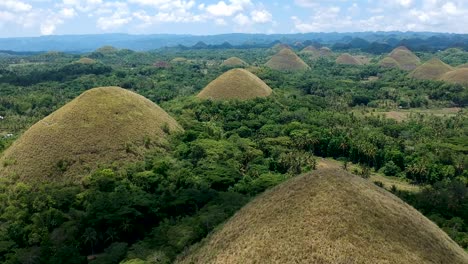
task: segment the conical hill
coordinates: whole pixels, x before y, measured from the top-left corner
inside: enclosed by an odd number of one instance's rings
[[[306,70],[310,68],[307,64],[290,49],[283,49],[280,51],[271,58],[265,65],[270,68],[275,70],[284,71],[299,71]]]
[[[417,67],[414,71],[409,74],[410,77],[417,79],[435,80],[440,78],[444,74],[453,70],[453,68],[440,60],[436,58],[434,58]]]

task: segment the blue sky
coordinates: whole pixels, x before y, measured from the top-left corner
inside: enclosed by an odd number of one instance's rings
[[[76,34],[119,33],[142,34],[167,33],[205,35],[236,32],[251,33],[349,32],[360,31],[422,31],[468,33],[468,0],[387,0],[383,1],[361,0],[330,0],[326,1],[310,0],[275,0],[271,1],[243,0],[132,0],[125,1],[105,0],[0,0],[0,37],[11,37]]]

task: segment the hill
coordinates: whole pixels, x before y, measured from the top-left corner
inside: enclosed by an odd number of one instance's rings
[[[322,169],[311,174],[296,177],[262,194],[242,209],[223,226],[179,259],[179,263],[365,263],[409,263],[468,263],[468,255],[438,227],[424,216],[392,194],[366,180],[338,169]]]
[[[382,67],[387,68],[400,68],[400,66],[398,62],[394,59],[391,57],[384,57],[383,59],[379,61],[379,65]]]
[[[311,45],[309,46],[308,46],[301,50],[300,54],[314,55],[318,54],[319,50],[315,47]]]
[[[221,66],[232,67],[239,67],[248,66],[248,64],[244,61],[241,59],[237,57],[231,57],[227,59],[222,62]]]
[[[389,55],[389,57],[393,58],[394,60],[398,62],[400,68],[404,70],[414,70],[419,64],[420,66],[420,59],[407,48],[403,46],[402,46],[395,48]]]
[[[76,63],[85,64],[95,64],[96,62],[96,61],[90,58],[84,57],[82,58],[81,58],[77,61],[76,62]]]
[[[106,164],[139,158],[140,154],[148,144],[164,144],[166,134],[182,129],[173,118],[168,115],[164,110],[149,100],[133,92],[117,87],[104,87],[88,90],[67,104],[35,124],[22,135],[4,154],[0,159],[0,175],[16,175],[22,180],[79,180],[82,175],[101,164]]]
[[[282,50],[273,56],[265,65],[270,68],[273,69],[281,71],[297,71],[306,70],[310,68],[304,61],[295,54],[292,50],[288,49],[282,49]]]
[[[272,51],[277,52],[281,51],[283,49],[291,49],[291,47],[287,44],[282,43],[279,43],[275,44],[272,48],[271,47]]]
[[[336,60],[337,65],[338,64],[353,65],[362,65],[361,61],[360,61],[354,57],[347,53],[343,53],[345,54],[341,54]]]
[[[458,68],[468,68],[468,63],[460,65],[459,64]]]
[[[327,57],[332,55],[332,50],[330,48],[326,47],[321,47],[319,50],[319,56],[322,57]]]
[[[438,79],[444,74],[448,72],[453,70],[453,68],[440,60],[436,58],[434,58],[417,67],[414,71],[409,74],[410,77],[417,79],[435,80]]]
[[[258,97],[264,97],[269,96],[272,92],[271,88],[255,75],[244,69],[233,69],[226,72],[207,85],[197,96],[198,97],[203,99],[224,100],[234,99],[245,100],[252,99]]]
[[[468,85],[468,68],[458,68],[454,70],[446,73],[441,76],[440,80],[446,81],[449,82],[461,84]]]

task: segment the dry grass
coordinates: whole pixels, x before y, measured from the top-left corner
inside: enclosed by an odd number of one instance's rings
[[[241,67],[248,66],[248,64],[244,61],[241,59],[237,57],[232,57],[223,61],[223,64],[222,62],[221,66],[234,67]]]
[[[446,73],[453,70],[453,68],[440,60],[436,58],[434,58],[417,67],[414,71],[409,74],[410,77],[417,79],[436,80]]]
[[[224,225],[206,239],[179,258],[178,263],[282,263],[353,263],[357,264],[402,263],[468,263],[468,255],[438,227],[413,208],[390,193],[366,180],[337,169],[321,169],[310,174],[296,177],[262,194],[242,209]]]
[[[355,58],[359,61],[364,65],[372,63],[371,62],[371,58],[368,57],[363,55],[357,55],[353,57]]]
[[[394,59],[390,57],[384,57],[379,63],[380,66],[386,68],[400,68],[400,66],[398,62]]]
[[[378,115],[383,115],[388,118],[393,119],[399,122],[405,121],[415,114],[432,115],[440,117],[452,117],[457,115],[463,109],[458,107],[452,107],[450,108],[428,109],[414,109],[404,110],[404,109],[396,111],[383,111],[371,112],[367,114],[367,116]]]
[[[303,54],[311,55],[313,56],[318,55],[319,51],[317,48],[311,45],[309,46],[308,46],[303,49],[302,49],[300,53]]]
[[[282,49],[282,50],[273,56],[265,65],[270,68],[273,69],[281,71],[300,71],[310,69],[310,67],[290,49]]]
[[[460,65],[459,64],[458,68],[468,68],[468,63]]]
[[[452,71],[448,72],[441,76],[440,80],[446,81],[449,82],[461,84],[468,85],[468,68],[459,68]]]
[[[353,65],[362,65],[361,61],[360,61],[351,55],[347,53],[343,53],[345,54],[341,54],[336,60],[337,65],[338,64]]]
[[[81,58],[77,61],[76,62],[76,63],[85,64],[95,64],[96,62],[96,61],[90,58],[84,57],[82,58]]]
[[[327,47],[321,47],[319,50],[319,56],[322,57],[327,57],[332,55],[333,54],[331,49]]]
[[[82,175],[101,164],[117,163],[129,160],[139,159],[143,151],[148,144],[165,144],[165,133],[182,130],[175,120],[162,109],[151,101],[137,94],[118,87],[92,88],[34,125],[28,130],[8,149],[0,159],[0,174],[16,176],[21,180],[38,181],[70,181],[79,180]]]
[[[395,49],[388,55],[393,59],[398,62],[399,67],[404,70],[414,70],[419,64],[420,66],[420,59],[408,49],[405,47],[399,47]]]
[[[243,100],[252,99],[258,97],[264,97],[269,96],[272,92],[271,88],[255,75],[244,69],[233,69],[228,71],[217,78],[207,85],[197,96],[197,97],[205,99],[222,100],[236,99]]]

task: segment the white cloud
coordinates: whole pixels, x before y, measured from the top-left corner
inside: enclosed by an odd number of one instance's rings
[[[251,21],[248,16],[245,15],[241,13],[237,15],[236,15],[233,20],[235,23],[241,26],[245,26],[250,24],[251,22]]]
[[[130,4],[131,3],[148,6],[161,10],[166,10],[164,11],[178,9],[188,10],[195,6],[195,1],[193,0],[185,1],[187,0],[129,0]]]
[[[223,1],[221,1],[216,4],[209,5],[205,8],[208,13],[214,16],[231,16],[237,13],[242,11],[247,7],[253,4],[250,0],[231,0],[227,3]]]
[[[98,18],[97,23],[97,27],[105,31],[115,29],[127,24],[131,21],[132,21],[132,17],[128,17],[126,12],[117,12],[112,15],[113,16],[106,17],[102,17]]]
[[[31,10],[32,8],[33,7],[29,4],[25,3],[21,1],[11,0],[1,0],[0,3],[0,7],[2,7],[8,10],[15,12],[26,12]]]
[[[270,13],[266,10],[255,10],[251,12],[251,18],[253,22],[258,23],[267,23],[272,21],[272,14]]]

